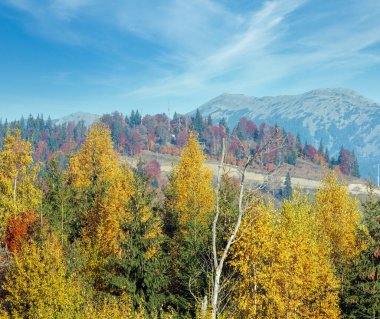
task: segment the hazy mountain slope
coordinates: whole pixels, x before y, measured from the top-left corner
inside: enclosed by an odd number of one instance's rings
[[[70,122],[74,122],[76,124],[81,121],[85,121],[84,122],[87,127],[91,126],[94,122],[98,120],[100,117],[99,115],[83,112],[77,112],[63,117],[59,119],[55,120],[55,124],[59,125]]]
[[[225,117],[231,127],[235,126],[240,118],[244,116],[253,120],[257,123],[266,122],[278,125],[296,134],[298,132],[311,143],[317,146],[321,138],[333,156],[337,154],[341,145],[356,151],[363,176],[375,172],[375,164],[380,162],[380,104],[368,99],[349,89],[338,88],[336,89],[318,89],[300,95],[267,97],[257,98],[243,95],[225,94],[217,97],[202,105],[199,109],[204,117],[211,114],[214,120]]]

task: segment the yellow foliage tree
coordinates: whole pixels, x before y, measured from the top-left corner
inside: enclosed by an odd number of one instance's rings
[[[110,130],[105,124],[99,123],[95,123],[90,129],[86,136],[86,139],[79,152],[70,160],[69,169],[70,176],[69,178],[71,182],[75,187],[83,189],[93,187],[100,186],[104,183],[108,183],[114,179],[117,175],[120,162],[119,156],[113,148],[113,144]]]
[[[199,222],[203,224],[207,223],[209,219],[209,214],[214,210],[214,194],[212,182],[212,172],[204,166],[204,162],[205,158],[202,150],[199,144],[198,139],[194,133],[190,133],[187,143],[183,151],[178,165],[174,168],[172,177],[168,186],[169,191],[173,194],[171,204],[172,208],[179,216],[179,222],[181,226],[187,225],[193,222]]]
[[[31,144],[27,141],[21,139],[20,130],[15,130],[12,134],[9,130],[4,140],[4,146],[0,154],[0,212],[8,216],[12,214],[36,210],[41,203],[42,193],[35,185],[39,168],[39,164],[34,164],[32,156],[33,152]]]
[[[365,247],[365,243],[359,233],[364,230],[361,225],[362,215],[359,209],[359,202],[355,199],[351,197],[346,187],[338,182],[337,176],[331,173],[324,178],[321,187],[316,195],[314,209],[318,224],[322,230],[329,239],[331,244],[331,255],[334,261],[345,264],[355,258]]]
[[[145,317],[139,313],[134,313],[132,303],[128,296],[124,295],[120,298],[112,297],[104,299],[100,301],[87,303],[84,308],[82,313],[78,314],[78,318],[88,319],[87,318],[107,319],[111,318],[116,319],[142,319]]]
[[[70,160],[68,172],[68,179],[70,184],[77,190],[78,196],[78,200],[86,203],[82,218],[83,218],[83,236],[89,244],[99,250],[100,255],[107,256],[117,253],[119,246],[121,233],[119,223],[125,202],[131,193],[129,183],[131,173],[126,165],[121,165],[120,157],[114,149],[109,128],[105,124],[97,123],[92,126],[80,151],[74,156]]]
[[[12,318],[74,318],[76,313],[79,313],[79,308],[83,300],[81,296],[79,287],[74,280],[66,277],[66,271],[63,257],[63,253],[58,240],[54,238],[50,238],[40,245],[34,242],[24,245],[21,250],[14,255],[14,263],[12,264],[6,277],[6,282],[3,287],[7,294],[6,300],[9,306],[9,310]]]
[[[260,318],[265,314],[267,299],[265,293],[265,285],[268,281],[268,270],[267,266],[275,255],[275,224],[274,217],[275,213],[271,207],[266,207],[262,201],[252,207],[251,211],[247,212],[247,217],[241,227],[240,235],[241,239],[232,246],[232,254],[233,258],[231,262],[232,265],[239,275],[238,285],[235,290],[234,303],[238,309],[239,314],[242,316],[246,315],[247,317]]]
[[[231,264],[239,272],[240,277],[234,300],[241,315],[245,317],[256,318],[339,318],[340,314],[338,303],[338,282],[334,276],[333,267],[329,257],[328,240],[321,235],[315,221],[315,216],[307,202],[298,195],[291,201],[285,201],[281,210],[277,212],[261,203],[252,210],[252,220],[245,222],[242,240],[238,242],[234,248],[235,257]]]

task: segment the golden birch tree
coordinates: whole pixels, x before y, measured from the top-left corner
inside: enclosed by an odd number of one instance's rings
[[[182,226],[195,222],[199,222],[204,225],[210,220],[210,213],[214,208],[214,194],[212,182],[212,172],[204,166],[205,157],[199,143],[195,133],[190,133],[187,143],[183,151],[179,162],[172,172],[173,175],[169,182],[168,188],[172,195],[171,208],[178,214],[179,220],[179,224]]]
[[[194,133],[190,133],[179,162],[170,175],[167,187],[165,191],[166,196],[164,222],[164,229],[167,236],[171,239],[169,249],[169,258],[170,266],[167,272],[170,278],[169,289],[174,292],[171,298],[174,307],[183,311],[196,308],[199,301],[206,294],[208,275],[205,263],[209,253],[208,245],[210,237],[208,230],[210,225],[214,208],[214,195],[212,181],[212,173],[204,164],[205,159],[197,138]]]
[[[345,264],[351,261],[366,247],[360,232],[365,231],[361,225],[362,215],[359,209],[359,201],[351,197],[347,189],[343,184],[339,183],[336,175],[331,173],[324,178],[321,187],[316,195],[314,210],[316,215],[317,223],[325,234],[329,238],[331,246],[331,254],[334,261]]]
[[[12,318],[75,318],[75,314],[79,313],[79,308],[82,302],[83,302],[79,287],[74,280],[66,277],[66,272],[62,249],[57,239],[53,238],[49,238],[41,245],[34,242],[24,244],[21,250],[14,255],[14,260],[6,276],[6,282],[3,287],[7,294],[6,299],[9,309]]]
[[[328,241],[320,232],[316,224],[315,217],[309,204],[297,194],[293,201],[285,201],[280,211],[276,212],[260,203],[252,212],[252,222],[246,221],[241,241],[238,241],[234,247],[235,258],[232,264],[240,275],[235,295],[235,302],[239,312],[242,316],[254,318],[339,318],[340,314],[338,303],[338,282],[334,275],[334,269],[330,259]]]
[[[68,173],[68,180],[77,192],[77,198],[78,202],[84,202],[82,216],[82,221],[83,225],[82,234],[85,240],[98,250],[101,256],[109,256],[117,253],[119,248],[119,243],[121,239],[121,234],[119,222],[122,217],[120,215],[124,210],[124,204],[128,199],[130,192],[129,180],[131,172],[126,165],[122,165],[118,153],[113,149],[113,145],[109,128],[105,124],[97,123],[92,126],[87,135],[86,140],[78,153],[70,159]]]
[[[36,186],[36,182],[39,169],[39,165],[33,163],[33,151],[30,142],[21,139],[21,134],[19,130],[15,130],[12,134],[9,130],[4,140],[4,146],[0,153],[0,211],[1,215],[6,217],[10,215],[30,211],[37,210],[41,202],[42,192]]]

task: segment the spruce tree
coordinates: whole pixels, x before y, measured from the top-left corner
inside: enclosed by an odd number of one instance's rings
[[[324,151],[324,148],[322,139],[321,138],[318,150],[319,154],[323,155]]]
[[[137,126],[141,124],[142,118],[142,117],[138,110],[137,110],[135,114],[135,126]]]
[[[296,148],[299,154],[302,154],[302,147],[301,138],[299,133],[297,133],[296,140]]]
[[[357,158],[355,154],[354,149],[351,153],[350,171],[351,175],[354,177],[360,178],[359,164],[358,163]]]
[[[107,259],[107,265],[104,279],[106,283],[105,290],[114,294],[119,295],[125,293],[130,294],[135,308],[143,301],[147,311],[152,314],[164,304],[168,281],[167,274],[167,260],[163,251],[164,237],[161,226],[161,220],[157,208],[154,203],[154,190],[149,187],[149,177],[140,172],[136,169],[133,174],[132,181],[131,181],[133,193],[130,199],[126,204],[125,208],[126,212],[120,223],[124,233],[124,240],[120,246],[121,256],[114,256]]]
[[[64,169],[59,166],[58,158],[54,158],[48,162],[43,176],[46,184],[46,189],[43,196],[42,205],[45,217],[46,217],[50,224],[58,233],[62,242],[67,239],[73,240],[73,238],[79,236],[79,218],[76,206],[71,199],[74,195],[73,190],[67,184],[65,180],[66,177]]]
[[[203,130],[203,119],[200,113],[199,109],[197,109],[196,114],[194,119],[193,117],[193,126],[195,131],[197,131],[200,136]]]
[[[291,149],[291,151],[290,149],[286,155],[286,163],[287,163],[291,165],[295,165],[297,161],[297,154],[295,149]]]
[[[182,153],[181,159],[168,178],[168,183],[165,190],[164,217],[165,222],[164,227],[166,235],[171,239],[167,249],[170,261],[169,275],[170,279],[169,289],[170,295],[170,304],[181,312],[185,313],[189,310],[194,313],[197,306],[194,302],[194,295],[198,299],[202,299],[207,293],[208,272],[203,262],[209,258],[210,224],[214,208],[214,193],[212,183],[212,173],[204,164],[205,157],[196,137],[192,132]]]
[[[133,127],[135,126],[135,112],[136,111],[132,110],[129,118],[130,122],[130,126]]]
[[[292,192],[291,179],[289,171],[288,171],[286,176],[284,184],[283,197],[285,199],[290,199],[292,196]]]
[[[346,278],[342,283],[342,290],[341,307],[345,318],[380,318],[380,199],[375,199],[371,189],[369,199],[363,204],[364,212],[364,223],[368,230],[367,249],[362,252],[360,256],[348,270],[344,277]]]
[[[129,123],[131,127],[135,127],[141,124],[141,120],[142,118],[138,110],[134,111],[135,110],[132,110],[129,119]],[[127,118],[126,119],[127,121]]]
[[[212,126],[213,124],[211,114],[208,115],[207,124],[208,126]]]
[[[325,148],[324,157],[325,162],[328,163],[330,162],[330,158],[329,153],[327,148]]]
[[[227,124],[226,119],[224,117],[220,120],[219,125],[220,126],[221,126],[225,127],[227,135],[229,132],[229,128]]]

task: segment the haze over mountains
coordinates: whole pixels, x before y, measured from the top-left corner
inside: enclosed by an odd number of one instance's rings
[[[331,89],[319,89],[298,95],[266,97],[259,98],[237,94],[223,94],[203,104],[199,109],[203,116],[211,115],[214,120],[225,118],[230,127],[235,127],[240,117],[246,117],[254,121],[258,124],[265,122],[278,125],[295,134],[299,133],[310,143],[318,146],[321,139],[328,148],[331,155],[336,156],[342,144],[356,151],[363,176],[375,174],[376,164],[380,162],[380,104],[365,97],[352,90],[341,88],[333,88]]]

